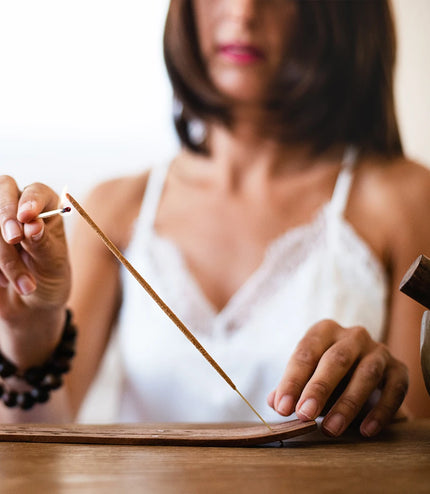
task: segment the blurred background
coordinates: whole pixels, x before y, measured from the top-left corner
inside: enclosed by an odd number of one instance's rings
[[[14,175],[21,187],[35,181],[45,182],[60,193],[65,184],[77,199],[83,198],[98,181],[118,175],[134,173],[170,159],[178,147],[171,117],[172,110],[171,93],[162,58],[162,31],[169,0],[0,0],[0,174]],[[405,148],[410,157],[430,166],[430,137],[429,126],[430,104],[430,0],[393,0],[399,43],[396,86],[398,112]],[[114,338],[97,380],[78,419],[82,422],[110,422],[115,405],[119,377]],[[66,219],[67,230],[75,218]]]
[[[109,0],[0,0],[0,173],[7,173],[17,178],[21,187],[36,180],[46,182],[58,191],[67,183],[70,192],[78,197],[96,182],[108,177],[136,171],[169,158],[178,146],[171,121],[171,92],[162,57],[162,36],[164,19],[169,0],[146,1],[138,0],[113,1]]]
[[[21,186],[37,181],[46,182],[59,192],[66,183],[71,193],[80,198],[98,181],[120,174],[134,172],[169,159],[178,147],[171,120],[171,92],[162,60],[162,31],[168,0],[147,1],[133,0],[0,0],[0,173],[14,175]],[[429,129],[430,89],[430,0],[393,0],[399,40],[399,48],[396,87],[398,111],[406,151],[413,158],[430,165],[430,134]]]

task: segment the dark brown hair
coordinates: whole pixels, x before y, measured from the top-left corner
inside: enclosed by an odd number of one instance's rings
[[[362,149],[392,156],[403,154],[396,116],[393,91],[393,76],[396,52],[395,28],[388,0],[335,1],[331,0],[295,0],[296,8],[295,26],[289,42],[284,64],[281,68],[267,104],[277,116],[281,130],[279,138],[286,142],[306,142],[311,144],[318,153],[336,144],[356,144]],[[180,138],[184,145],[196,151],[205,152],[204,144],[194,141],[190,132],[190,125],[194,120],[223,122],[226,126],[232,122],[227,103],[208,78],[199,50],[191,0],[172,0],[167,17],[164,38],[164,53],[167,68],[180,109],[175,115],[175,125]]]

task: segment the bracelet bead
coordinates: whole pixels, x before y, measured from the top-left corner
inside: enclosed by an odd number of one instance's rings
[[[44,403],[48,401],[50,397],[50,392],[48,389],[44,388],[32,388],[30,392],[31,395],[37,403]]]
[[[48,374],[42,383],[42,387],[50,391],[50,390],[54,390],[59,388],[62,386],[63,382],[61,375],[53,374]]]
[[[5,406],[6,406],[10,408],[15,407],[17,404],[17,398],[18,394],[15,390],[11,390],[9,391],[5,391],[2,396],[2,400]]]
[[[22,409],[27,410],[33,407],[35,403],[35,399],[34,398],[31,394],[30,392],[25,392],[21,393],[18,393],[16,401],[16,405]]]
[[[16,366],[7,360],[0,353],[0,377],[3,378],[7,378],[13,375],[17,372],[17,370]]]
[[[44,403],[49,400],[51,391],[55,390],[62,386],[63,382],[62,375],[70,370],[70,360],[74,357],[77,331],[72,322],[72,314],[68,308],[66,311],[66,320],[61,339],[50,358],[41,366],[32,366],[21,373],[16,366],[0,353],[0,377],[4,380],[10,377],[14,377],[20,379],[32,388],[28,391],[18,392],[3,386],[6,383],[0,384],[0,398],[4,405],[11,408],[17,406],[24,410],[28,410],[38,403]]]

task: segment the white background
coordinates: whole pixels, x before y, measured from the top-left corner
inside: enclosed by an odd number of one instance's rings
[[[14,175],[21,186],[36,181],[44,181],[60,192],[66,183],[71,193],[79,197],[100,180],[123,173],[131,173],[168,159],[178,147],[171,122],[171,92],[163,64],[161,43],[164,18],[169,0],[0,0],[0,173]],[[429,131],[430,99],[430,33],[430,0],[394,0],[399,36],[399,53],[396,88],[401,128],[407,152],[414,158],[430,165],[430,135]]]
[[[171,121],[171,92],[162,60],[162,30],[168,0],[117,0],[0,0],[0,172],[15,176],[22,186],[34,181],[44,181],[60,191],[66,182],[71,193],[79,196],[80,192],[103,178],[135,171],[170,157],[177,145]]]

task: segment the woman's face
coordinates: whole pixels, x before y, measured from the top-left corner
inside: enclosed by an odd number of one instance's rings
[[[268,89],[281,64],[292,29],[295,6],[291,0],[193,0],[197,32],[201,54],[212,82],[221,93],[237,102],[259,104],[266,99]]]

